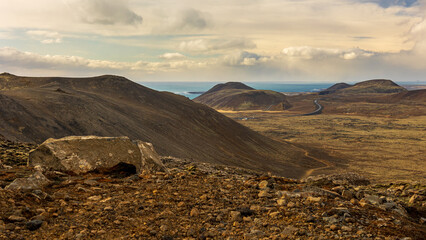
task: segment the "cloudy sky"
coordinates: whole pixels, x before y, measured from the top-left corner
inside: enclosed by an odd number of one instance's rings
[[[352,82],[376,78],[385,78],[397,81],[426,82],[426,0],[201,0],[39,0],[35,1],[21,0],[0,0],[0,72],[9,72],[19,75],[42,76],[88,76],[104,74],[122,75],[136,81],[256,81],[279,82],[328,82],[345,81]]]

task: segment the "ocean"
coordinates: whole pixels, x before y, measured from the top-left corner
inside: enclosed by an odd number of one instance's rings
[[[137,82],[140,84],[147,87],[160,91],[166,91],[185,96],[192,99],[200,95],[204,92],[208,90],[217,84],[222,82]],[[243,84],[245,84],[255,89],[270,90],[281,92],[291,93],[306,92],[315,92],[320,91],[329,87],[333,85],[333,83],[322,83],[300,84],[278,83],[252,82],[248,82]]]

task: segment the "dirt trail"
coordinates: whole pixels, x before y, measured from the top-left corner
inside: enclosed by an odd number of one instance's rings
[[[286,143],[288,143],[304,152],[304,154],[305,156],[321,163],[325,164],[325,166],[311,169],[307,170],[305,174],[300,178],[302,179],[311,176],[313,173],[314,172],[318,170],[330,168],[335,166],[335,164],[328,161],[324,159],[321,159],[311,155],[309,151],[301,147],[300,147],[293,143],[289,142]]]

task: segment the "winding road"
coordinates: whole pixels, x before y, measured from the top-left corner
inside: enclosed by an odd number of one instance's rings
[[[323,107],[320,103],[319,105],[318,99],[316,99],[315,98],[314,103],[316,106],[316,107],[315,111],[308,113],[299,115],[301,116],[305,116],[312,115],[321,114],[323,109]]]

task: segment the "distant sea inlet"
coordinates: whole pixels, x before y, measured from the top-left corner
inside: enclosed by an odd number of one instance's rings
[[[192,99],[200,95],[221,82],[137,82],[140,84],[147,87],[160,91],[166,91],[185,96]],[[251,82],[248,82],[243,84],[245,84],[255,89],[267,90],[271,90],[279,92],[291,93],[310,92],[315,92],[320,91],[329,87],[333,85],[333,83],[323,83],[301,84],[277,83]]]

